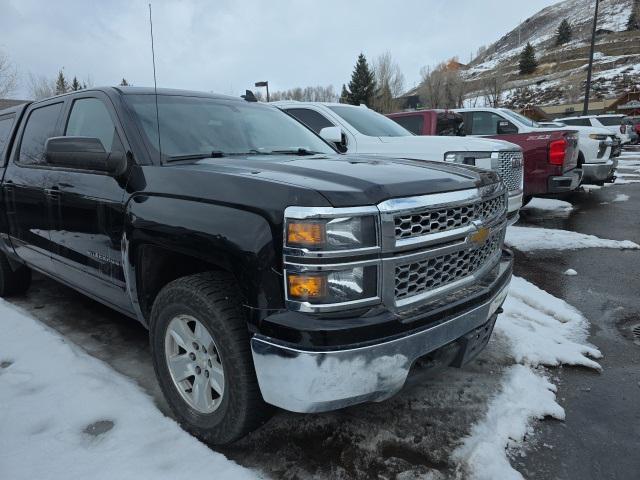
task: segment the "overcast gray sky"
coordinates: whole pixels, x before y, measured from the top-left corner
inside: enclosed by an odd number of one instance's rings
[[[348,81],[357,55],[362,51],[370,60],[388,50],[400,65],[410,88],[418,81],[421,66],[434,64],[457,54],[463,63],[481,46],[495,41],[523,20],[558,0],[353,0],[240,0],[200,0],[166,1],[152,0],[158,86],[191,89],[238,95],[258,80],[269,80],[272,91],[300,86],[333,84],[337,90]],[[22,83],[14,97],[28,96],[26,81],[29,72],[54,77],[62,66],[67,77],[90,78],[94,85],[115,85],[124,77],[132,84],[142,86],[153,85],[150,49],[147,0],[74,1],[0,0],[0,48],[11,57],[21,75]]]

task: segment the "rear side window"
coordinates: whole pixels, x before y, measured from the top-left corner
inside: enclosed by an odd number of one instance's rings
[[[622,124],[623,117],[597,117],[597,119],[602,125],[607,126],[618,126]]]
[[[76,136],[98,138],[107,152],[112,151],[112,147],[116,144],[116,149],[120,142],[119,141],[114,123],[105,105],[101,100],[94,98],[82,98],[74,101],[71,113],[66,128],[65,136]]]
[[[411,132],[417,135],[421,135],[423,131],[424,121],[424,117],[421,115],[411,115],[409,116],[401,116],[392,118],[392,120]]]
[[[329,120],[319,113],[313,110],[301,108],[294,108],[285,110],[290,114],[317,133],[319,133],[323,128],[335,126]]]
[[[560,121],[566,125],[581,126],[591,126],[590,120],[587,118],[580,118],[578,119],[563,119]]]
[[[14,116],[13,115],[7,116],[0,117],[0,166],[3,166],[3,162],[2,159],[6,148],[7,148],[9,137],[14,121]]]
[[[29,116],[24,131],[21,142],[19,158],[19,163],[27,165],[45,164],[44,153],[44,149],[46,140],[54,135],[57,121],[62,109],[63,103],[57,103],[34,109]]]
[[[462,134],[463,125],[463,117],[460,115],[453,114],[450,112],[446,113],[439,113],[437,117],[436,131],[436,135],[441,136],[457,136]]]

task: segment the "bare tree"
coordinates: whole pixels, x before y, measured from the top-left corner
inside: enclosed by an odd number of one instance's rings
[[[0,51],[0,98],[5,97],[14,92],[17,86],[17,70],[15,66],[11,61],[7,55]]]
[[[37,100],[54,96],[56,91],[56,84],[55,79],[50,79],[42,75],[36,75],[32,73],[29,73],[28,78],[28,88],[31,98]]]
[[[390,52],[385,52],[377,57],[373,63],[373,69],[377,87],[373,105],[375,109],[383,113],[389,113],[397,109],[398,103],[396,99],[404,93],[405,83],[404,76],[398,64],[393,59]]]
[[[330,85],[325,87],[326,86],[304,87],[306,88],[297,87],[287,90],[270,92],[270,101],[289,100],[323,102],[336,102],[338,98],[333,86]]]
[[[421,71],[422,81],[418,92],[422,103],[430,108],[456,108],[462,106],[467,89],[467,85],[461,75],[454,58],[446,63],[442,63],[433,68],[429,67],[424,67]]]
[[[496,108],[500,106],[504,95],[506,83],[506,75],[501,71],[496,71],[491,76],[487,77],[481,81],[481,91],[485,99],[485,105]]]

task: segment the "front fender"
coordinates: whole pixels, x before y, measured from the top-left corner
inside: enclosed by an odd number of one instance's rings
[[[127,204],[123,252],[126,278],[131,300],[141,321],[146,324],[139,301],[136,277],[136,251],[140,245],[151,245],[195,258],[231,273],[236,277],[241,293],[250,312],[250,322],[258,323],[261,311],[282,308],[283,302],[280,250],[275,245],[281,245],[281,225],[272,225],[258,213],[224,205],[183,198],[141,194],[133,197]]]

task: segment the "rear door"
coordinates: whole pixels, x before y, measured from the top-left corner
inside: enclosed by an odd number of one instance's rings
[[[8,152],[11,132],[15,123],[15,113],[3,114],[5,115],[0,114],[0,181],[2,180],[6,166],[6,157],[8,156]],[[3,195],[0,195],[0,249],[6,249],[11,250],[8,240],[9,227],[6,212],[6,204]]]
[[[7,218],[9,225],[9,237],[17,255],[31,266],[49,273],[52,272],[51,254],[54,248],[50,239],[50,217],[51,213],[45,186],[49,179],[50,173],[45,160],[44,149],[46,140],[50,137],[56,136],[59,131],[63,108],[63,99],[54,99],[50,101],[31,105],[25,114],[26,119],[17,135],[16,143],[11,154],[11,159],[8,163],[3,184],[3,194],[6,204]]]
[[[424,135],[424,116],[419,114],[415,115],[403,115],[392,118],[395,122],[416,135]]]
[[[126,178],[117,178],[101,173],[87,170],[64,168],[55,168],[46,180],[46,187],[49,192],[53,210],[51,240],[55,245],[53,256],[55,270],[60,278],[120,309],[129,310],[130,303],[126,294],[121,245],[124,225],[124,203]],[[100,92],[89,92],[69,99],[65,112],[62,135],[98,138],[107,152],[125,152],[124,137],[115,112],[108,97]]]

